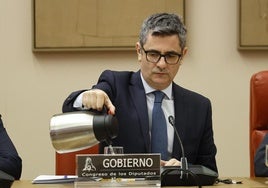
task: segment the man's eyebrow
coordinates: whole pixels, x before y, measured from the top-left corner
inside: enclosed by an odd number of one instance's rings
[[[179,52],[171,50],[172,51],[167,51],[163,53],[163,54],[172,53],[177,54],[181,54]],[[150,52],[157,52],[161,54],[162,54],[160,51],[153,49],[149,49],[145,51]]]

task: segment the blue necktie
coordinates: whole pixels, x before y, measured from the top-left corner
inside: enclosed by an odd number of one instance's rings
[[[156,92],[153,92],[155,96],[154,104],[152,114],[152,120],[151,139],[152,149],[152,153],[161,153],[161,158],[162,160],[166,160],[168,159],[167,146],[167,131],[166,120],[163,111],[161,107],[162,103],[162,101],[165,95],[163,92],[159,91],[154,91]]]

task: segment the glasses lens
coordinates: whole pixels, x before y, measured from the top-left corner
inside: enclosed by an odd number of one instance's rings
[[[160,53],[148,51],[146,54],[147,59],[149,62],[156,63],[158,62],[161,56],[161,54]]]
[[[176,64],[178,61],[180,57],[178,54],[166,54],[165,57],[166,63],[171,64]]]

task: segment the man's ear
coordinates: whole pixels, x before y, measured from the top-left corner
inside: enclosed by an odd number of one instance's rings
[[[185,47],[184,48],[182,51],[182,55],[181,59],[179,63],[181,66],[183,64],[183,60],[186,54],[187,54],[188,49],[189,48]]]
[[[139,42],[137,42],[136,45],[136,50],[138,57],[138,61],[141,61],[142,58],[141,49]]]
[[[186,47],[185,46],[182,52],[183,57],[184,59],[184,57],[187,53],[188,52],[188,48]]]
[[[138,61],[142,61],[140,60],[142,59],[141,54],[138,54]]]

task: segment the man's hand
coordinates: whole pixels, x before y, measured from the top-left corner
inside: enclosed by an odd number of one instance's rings
[[[83,106],[89,109],[94,109],[100,111],[102,110],[104,106],[107,108],[108,114],[115,115],[115,107],[112,103],[107,94],[103,91],[99,89],[91,89],[93,90],[85,91],[83,94],[82,98],[82,102]]]
[[[168,161],[161,160],[160,162],[160,166],[181,166],[181,162],[174,158],[173,158]]]

